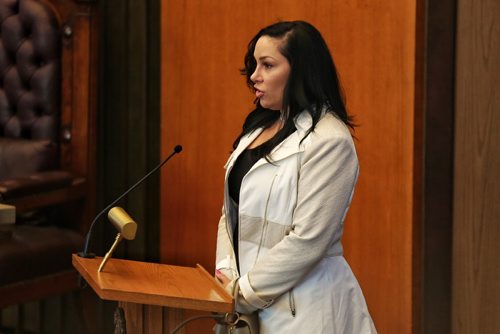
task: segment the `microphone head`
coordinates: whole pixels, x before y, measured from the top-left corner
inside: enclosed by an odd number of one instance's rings
[[[111,222],[117,230],[124,238],[128,240],[132,240],[135,238],[137,229],[137,224],[128,214],[125,210],[120,207],[114,207],[108,211],[108,217]]]
[[[176,153],[180,153],[182,150],[183,149],[181,145],[176,145],[174,148],[174,152]]]

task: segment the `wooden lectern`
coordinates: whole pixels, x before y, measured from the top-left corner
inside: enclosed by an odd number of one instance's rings
[[[116,259],[110,259],[102,273],[97,271],[103,258],[82,258],[74,253],[72,259],[73,265],[93,289],[99,297],[105,300],[118,301],[125,314],[127,334],[142,333],[170,333],[184,318],[184,309],[224,313],[232,312],[233,308],[232,298],[203,267],[185,267]]]

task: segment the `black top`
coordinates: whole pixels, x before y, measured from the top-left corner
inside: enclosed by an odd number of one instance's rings
[[[236,204],[239,204],[239,199],[241,184],[244,177],[256,162],[263,156],[260,147],[260,146],[253,148],[244,150],[237,159],[229,175],[228,180],[229,195],[233,200]]]
[[[251,149],[247,149],[240,154],[230,172],[228,179],[228,185],[229,195],[235,204],[238,207],[240,196],[239,198],[242,181],[244,177],[256,162],[264,156],[260,146]],[[238,216],[233,227],[233,243],[237,265],[239,271],[239,261],[238,238]]]

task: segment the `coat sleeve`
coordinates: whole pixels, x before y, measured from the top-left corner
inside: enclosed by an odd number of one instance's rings
[[[342,234],[342,225],[351,201],[358,173],[358,163],[353,143],[349,135],[342,134],[332,135],[324,135],[315,131],[310,134],[310,140],[303,154],[298,178],[297,203],[293,216],[292,225],[292,231],[261,258],[248,273],[241,277],[239,281],[241,293],[245,299],[245,305],[240,306],[248,310],[249,303],[255,309],[265,308],[271,305],[275,299],[298,284],[326,254],[330,247],[335,243],[339,242]]]
[[[220,271],[230,279],[233,281],[238,277],[234,255],[233,246],[227,230],[226,219],[225,213],[223,208],[221,217],[218,224],[217,240],[216,251],[216,263],[215,268]],[[226,288],[230,292],[232,288],[232,284]]]

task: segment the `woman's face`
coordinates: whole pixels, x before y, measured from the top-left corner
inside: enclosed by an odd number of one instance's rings
[[[290,65],[287,59],[281,54],[279,50],[282,40],[266,36],[261,36],[258,40],[255,46],[254,55],[257,64],[255,70],[250,78],[254,85],[256,98],[258,98],[262,107],[274,110],[281,110],[283,105],[283,100],[284,90],[288,80],[291,69]]]

